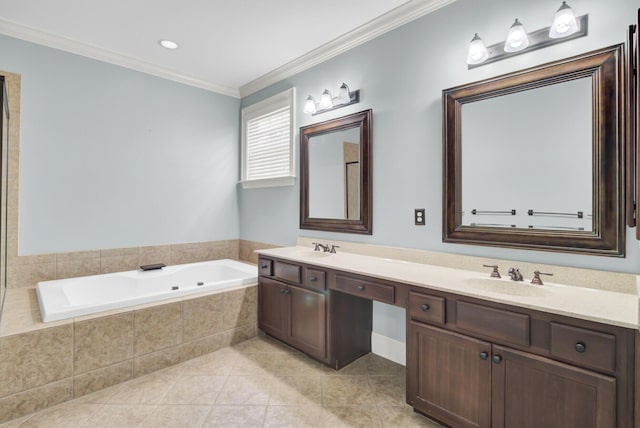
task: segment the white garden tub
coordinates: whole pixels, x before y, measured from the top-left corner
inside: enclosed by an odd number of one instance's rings
[[[39,282],[36,288],[38,300],[43,321],[48,322],[141,304],[197,293],[223,289],[257,282],[257,267],[248,264],[228,259],[170,266],[157,270],[142,271],[138,270],[58,280]]]

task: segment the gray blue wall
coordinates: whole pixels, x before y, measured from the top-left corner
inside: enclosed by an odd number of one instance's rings
[[[20,173],[19,250],[22,255],[80,250],[230,239],[237,239],[239,234],[238,208],[236,190],[238,178],[239,100],[94,60],[0,35],[0,69],[22,75],[22,108]]]
[[[291,86],[297,87],[297,127],[366,109],[373,108],[373,236],[363,236],[299,230],[299,186],[268,189],[241,190],[240,194],[241,238],[287,245],[295,244],[296,236],[301,235],[447,252],[625,272],[640,273],[640,250],[631,230],[628,234],[626,259],[551,253],[442,243],[442,159],[441,90],[623,42],[626,38],[627,26],[635,22],[638,5],[637,0],[574,0],[569,2],[577,15],[589,13],[589,36],[470,70],[465,62],[469,41],[477,31],[488,45],[502,41],[516,16],[530,32],[548,26],[561,1],[555,0],[458,0],[452,4],[312,68],[242,99],[242,106],[248,105]],[[336,90],[343,80],[353,89],[361,89],[361,103],[313,117],[303,113],[304,100],[309,93],[318,97],[325,88]],[[413,226],[413,208],[426,208],[426,227]]]

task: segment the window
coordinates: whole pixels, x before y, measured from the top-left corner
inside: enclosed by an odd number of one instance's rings
[[[294,168],[294,149],[293,140],[295,87],[242,109],[242,182],[243,188],[272,187],[293,185],[295,181]]]

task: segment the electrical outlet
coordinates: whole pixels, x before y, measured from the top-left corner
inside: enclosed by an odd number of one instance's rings
[[[415,209],[414,213],[414,217],[415,225],[419,225],[422,226],[426,225],[425,213],[425,209],[423,208],[419,208],[421,209]]]

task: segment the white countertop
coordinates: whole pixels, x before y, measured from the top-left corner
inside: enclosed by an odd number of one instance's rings
[[[639,306],[638,296],[629,294],[568,285],[556,284],[543,277],[544,286],[530,285],[530,278],[526,278],[523,282],[511,282],[506,275],[501,279],[489,278],[490,270],[485,274],[471,271],[342,252],[335,254],[316,252],[306,247],[286,247],[256,251],[260,254],[373,277],[486,300],[566,316],[623,327],[637,329],[639,324],[638,310]]]

